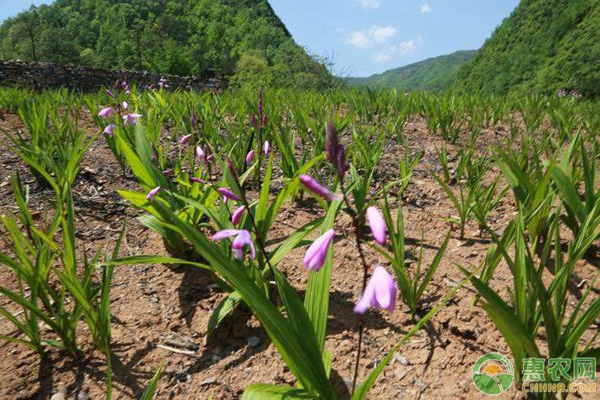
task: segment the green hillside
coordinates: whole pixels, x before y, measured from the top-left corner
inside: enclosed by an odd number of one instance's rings
[[[480,90],[487,93],[524,93],[535,92],[551,94],[561,89],[576,90],[589,97],[599,97],[600,90],[600,0],[522,0],[520,4],[487,41],[472,61],[459,71],[459,80],[456,87],[468,91]]]
[[[36,7],[7,20],[0,27],[0,59],[13,59],[69,63],[103,68],[144,70],[182,75],[201,75],[209,73],[227,77],[235,75],[234,82],[245,81],[292,86],[322,86],[328,84],[331,78],[325,67],[312,59],[298,46],[266,0],[57,0],[52,5]]]
[[[354,86],[368,86],[385,87],[390,88],[395,87],[410,90],[417,90],[440,91],[450,88],[456,81],[457,72],[462,65],[471,60],[476,51],[459,51],[452,54],[433,58],[395,69],[389,70],[381,74],[377,74],[367,78],[349,78],[348,84]]]

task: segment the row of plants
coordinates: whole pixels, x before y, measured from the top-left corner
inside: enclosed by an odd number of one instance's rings
[[[30,218],[28,197],[17,175],[11,180],[19,212],[2,221],[13,243],[0,262],[8,266],[21,283],[18,293],[2,287],[13,304],[25,310],[19,319],[9,308],[1,309],[20,334],[8,338],[43,353],[49,345],[77,355],[77,325],[82,318],[90,327],[95,346],[107,356],[109,371],[107,397],[110,397],[110,280],[114,268],[139,263],[179,264],[204,270],[227,295],[216,308],[208,325],[209,335],[236,307],[245,306],[256,316],[298,382],[294,387],[254,384],[245,389],[244,398],[364,398],[396,351],[427,322],[468,282],[479,293],[474,301],[481,305],[506,340],[517,366],[518,379],[523,358],[595,356],[599,350],[588,330],[600,315],[600,301],[589,289],[572,309],[567,290],[578,260],[588,257],[600,234],[600,195],[598,191],[598,105],[574,99],[531,97],[522,100],[448,95],[437,97],[419,92],[401,96],[393,91],[336,91],[329,93],[291,93],[287,92],[200,94],[159,90],[140,92],[134,87],[127,91],[77,95],[59,90],[29,97],[16,90],[0,90],[0,108],[20,115],[25,132],[6,132],[6,144],[26,164],[37,181],[54,193],[52,219],[39,226]],[[110,255],[89,257],[75,244],[72,189],[83,158],[100,134],[120,165],[121,173],[136,178],[140,190],[120,190],[118,195],[143,212],[140,223],[159,233],[172,257],[142,256],[119,257],[118,242]],[[404,133],[404,128],[421,115],[437,145],[438,170],[429,172],[458,214],[449,218],[451,228],[430,265],[424,265],[423,246],[412,265],[407,263],[402,199],[424,154]],[[331,382],[333,355],[325,346],[336,241],[335,223],[344,214],[352,221],[351,234],[362,270],[362,294],[355,305],[358,325],[354,374],[348,393],[336,393]],[[421,303],[441,263],[456,225],[461,240],[472,220],[492,243],[482,266],[474,271],[458,266],[466,278],[429,311]],[[393,313],[400,295],[415,324],[370,371],[360,371],[365,315],[370,308]],[[308,196],[312,197],[323,211],[273,247],[270,235],[282,208]],[[303,298],[279,267],[293,249],[304,247],[308,284]],[[490,287],[499,262],[505,262],[514,280],[508,301]],[[380,182],[382,158],[389,145],[400,146],[405,151],[389,181]],[[515,203],[515,215],[504,228],[490,222],[499,204]],[[36,330],[38,318],[44,320],[61,340],[49,341]],[[496,145],[480,145],[483,129],[502,133]],[[80,128],[80,119],[93,119],[99,128],[92,135]],[[372,250],[381,256],[382,264],[370,265],[365,254]],[[546,349],[540,348],[540,329],[544,328]]]

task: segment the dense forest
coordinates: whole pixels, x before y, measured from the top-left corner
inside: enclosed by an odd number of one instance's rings
[[[332,78],[323,63],[318,62],[297,45],[266,0],[57,0],[53,4],[33,7],[0,25],[0,59],[18,59],[26,61],[48,61],[117,69],[132,69],[183,75],[200,75],[209,74],[230,78],[233,84],[251,84],[302,87],[331,85]]]
[[[456,88],[465,91],[480,90],[487,93],[525,93],[534,92],[550,94],[562,89],[575,90],[588,97],[600,97],[600,0],[522,0],[520,4],[487,41],[471,62],[461,68]]]
[[[366,78],[350,78],[347,83],[352,86],[368,86],[390,88],[396,88],[410,90],[423,90],[439,92],[448,89],[453,86],[457,78],[457,73],[460,67],[473,58],[475,51],[459,51],[448,55],[432,58],[395,69],[389,70],[380,74],[376,74]]]

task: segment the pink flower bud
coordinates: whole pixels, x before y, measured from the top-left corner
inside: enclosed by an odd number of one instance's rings
[[[383,246],[385,244],[387,236],[387,229],[385,221],[380,211],[375,207],[369,207],[366,212],[366,215],[373,237],[377,243]]]
[[[206,161],[206,154],[202,147],[198,146],[196,148],[196,159],[200,161]]]
[[[303,261],[303,265],[305,269],[310,270],[316,271],[320,270],[323,266],[326,259],[327,253],[335,235],[334,229],[330,229],[317,239],[313,243],[308,249],[305,254]]]
[[[191,182],[193,182],[201,184],[205,184],[208,183],[204,180],[200,178],[196,177],[191,177],[189,178]]]
[[[153,200],[160,191],[161,189],[161,187],[159,186],[153,189],[147,194],[146,199],[149,201]]]
[[[231,218],[231,222],[235,225],[239,224],[239,221],[240,223],[242,217],[246,210],[246,207],[244,206],[240,206],[242,207],[238,207],[233,213]]]
[[[192,136],[192,134],[188,134],[183,136],[182,136],[179,142],[181,146],[182,145],[186,145],[188,143]]]
[[[381,310],[385,310],[392,313],[395,307],[398,289],[395,279],[382,267],[378,265],[375,270],[366,287],[363,295],[354,307],[354,312],[358,314],[365,314],[369,307],[373,307]]]
[[[234,201],[238,201],[240,200],[238,196],[233,193],[230,189],[224,188],[218,188],[217,191],[226,199],[232,200]]]
[[[98,116],[99,116],[106,119],[111,113],[112,113],[113,109],[112,107],[105,107],[107,108],[103,108],[98,114]]]
[[[245,159],[246,163],[246,164],[250,164],[253,161],[255,154],[254,150],[250,150],[252,151],[249,151]]]
[[[339,197],[335,195],[328,189],[319,184],[315,179],[307,175],[300,175],[299,180],[305,187],[307,189],[313,193],[327,200],[334,200]]]

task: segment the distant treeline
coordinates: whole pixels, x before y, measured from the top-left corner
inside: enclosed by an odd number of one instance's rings
[[[334,84],[334,80],[323,63],[318,62],[297,45],[266,0],[57,0],[53,4],[33,7],[0,25],[0,59],[17,59],[25,61],[48,61],[103,68],[144,70],[185,76],[194,75],[198,76],[213,75],[230,79],[233,84],[243,84],[302,87],[322,87]]]

